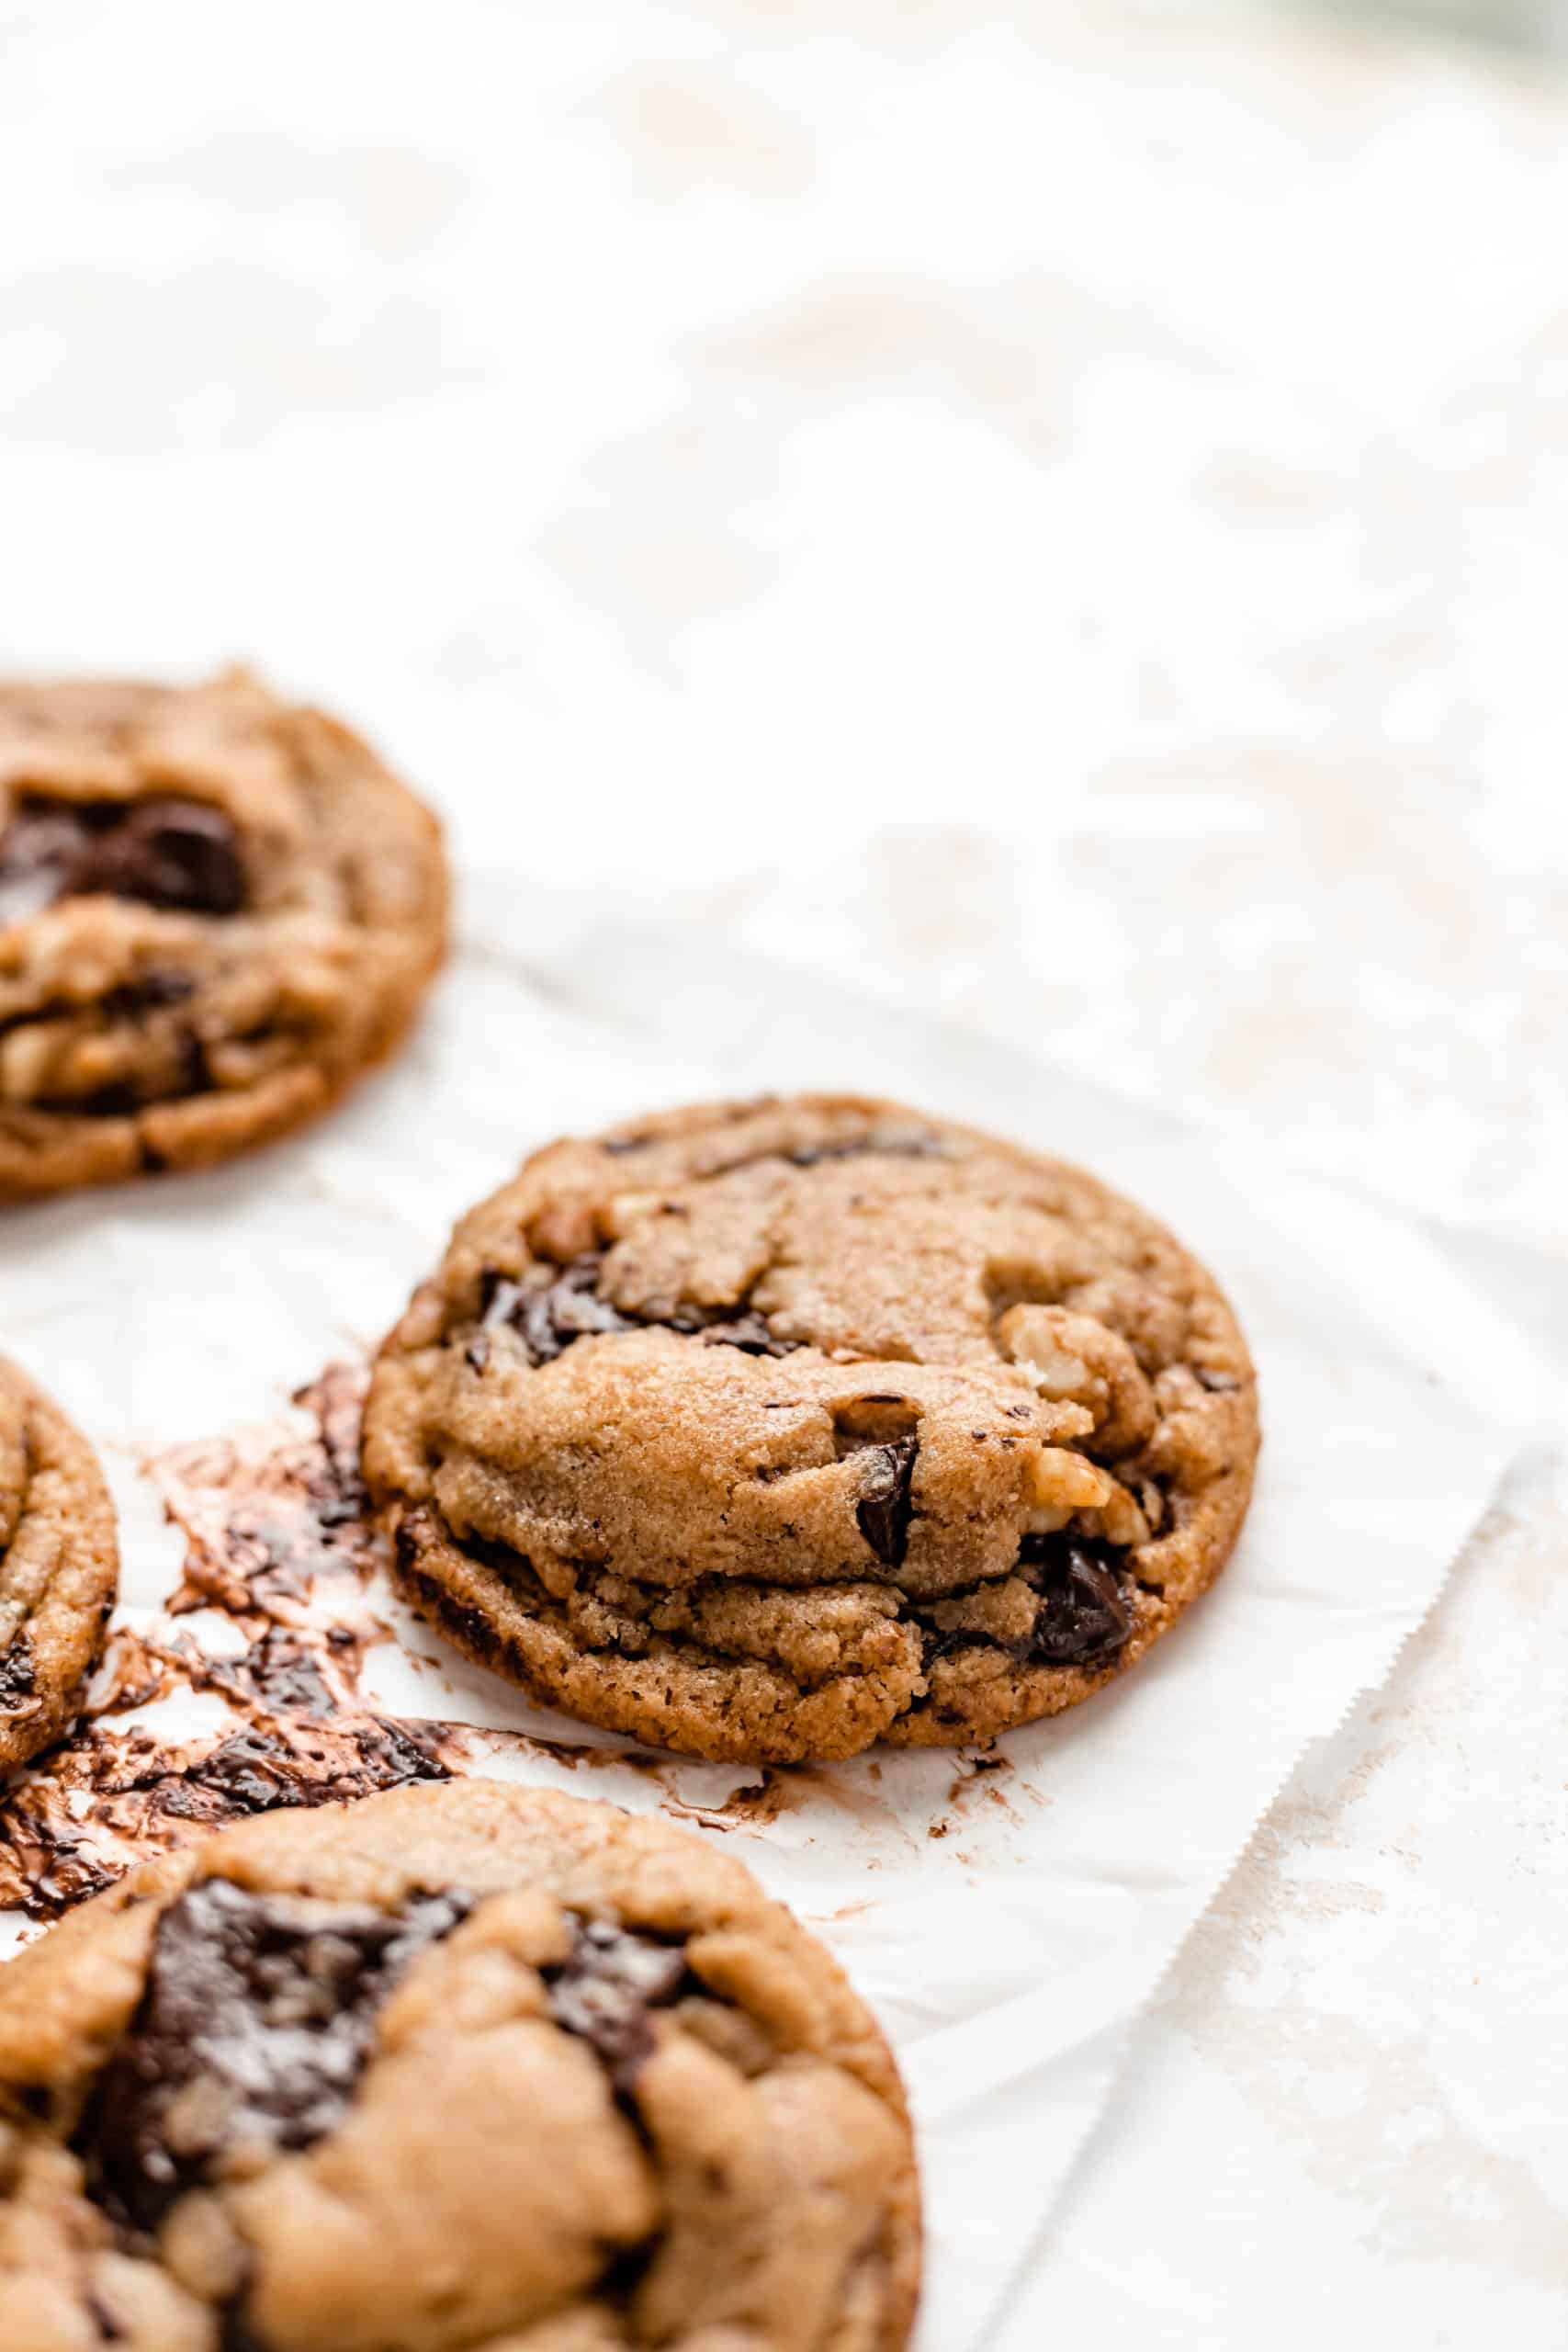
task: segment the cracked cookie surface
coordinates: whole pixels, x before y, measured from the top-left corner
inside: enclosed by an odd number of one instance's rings
[[[76,1712],[84,1683],[98,1654],[118,1586],[118,1551],[112,1506],[94,1452],[66,1417],[14,1365],[0,1357],[0,1775],[13,1770],[62,1736]]]
[[[459,1647],[582,1719],[685,1753],[753,1762],[845,1758],[880,1739],[934,1746],[979,1739],[1079,1702],[1141,1657],[1224,1566],[1247,1510],[1258,1437],[1254,1371],[1235,1317],[1215,1283],[1160,1225],[1079,1170],[895,1104],[817,1096],[686,1109],[544,1149],[457,1227],[444,1261],[381,1349],[367,1405],[363,1466],[389,1525],[400,1585]]]
[[[919,2196],[909,2128],[894,2062],[874,2020],[829,1956],[738,1864],[683,1831],[573,1799],[474,1780],[253,1821],[132,1875],[0,1971],[0,2301],[7,2352],[75,2352],[106,2342],[141,2352],[894,2352],[907,2342],[919,2274]]]
[[[0,684],[0,1203],[163,1169],[207,1165],[312,1117],[400,1040],[443,953],[447,883],[437,822],[354,733],[321,713],[285,703],[250,674],[233,670],[189,689],[112,680]]]

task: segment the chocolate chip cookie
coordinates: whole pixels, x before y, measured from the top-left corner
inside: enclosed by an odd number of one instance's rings
[[[907,2342],[919,2270],[918,2189],[908,2123],[894,2064],[875,2023],[827,1953],[738,1864],[686,1833],[577,1800],[470,1781],[257,1819],[138,1873],[85,1907],[0,1973],[0,2300],[6,2352],[68,2352],[109,2342],[130,2352],[894,2352]]]
[[[460,1648],[580,1717],[682,1752],[746,1761],[846,1758],[878,1739],[932,1746],[977,1740],[1079,1702],[1137,1660],[1216,1576],[1234,1546],[1248,1501],[1258,1435],[1253,1368],[1235,1316],[1212,1278],[1155,1220],[1077,1169],[887,1102],[817,1096],[686,1109],[544,1150],[457,1227],[444,1262],[381,1349],[367,1408],[363,1465],[390,1530],[400,1582]]]
[[[52,1744],[70,1724],[100,1645],[118,1587],[118,1556],[113,1510],[91,1448],[61,1411],[4,1358],[0,1358],[0,1775]]]
[[[320,712],[286,704],[249,673],[233,670],[191,689],[109,681],[0,684],[0,1203],[153,1170],[205,1165],[310,1118],[399,1041],[443,952],[447,885],[437,822],[350,730]]]

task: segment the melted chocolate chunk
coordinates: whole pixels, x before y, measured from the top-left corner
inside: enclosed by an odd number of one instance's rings
[[[1066,1533],[1024,1539],[1019,1563],[1043,1599],[1030,1636],[1020,1647],[1023,1663],[1081,1664],[1111,1656],[1122,1647],[1132,1628],[1133,1612],[1118,1573],[1111,1563],[1118,1557],[1106,1548]]]
[[[111,1017],[133,1017],[148,1010],[161,1009],[188,1000],[195,991],[195,983],[186,974],[153,967],[135,979],[107,992],[102,1001],[104,1012]]]
[[[648,2011],[672,2003],[687,1975],[684,1944],[671,1944],[603,1922],[577,1919],[572,1954],[558,1969],[546,1971],[551,2015],[563,2029],[590,2041],[609,2070],[615,2087],[626,2092],[654,2046]]]
[[[63,898],[97,893],[139,900],[164,910],[225,916],[240,910],[245,886],[235,827],[220,809],[200,801],[173,795],[122,802],[73,803],[35,797],[24,797],[0,842],[0,923],[25,920]]]
[[[26,1633],[18,1633],[7,1646],[0,1651],[0,1713],[22,1707],[35,1693],[34,1658],[30,1642]]]
[[[738,1316],[705,1324],[691,1324],[677,1318],[669,1327],[680,1330],[690,1330],[708,1343],[730,1345],[746,1353],[777,1359],[795,1351],[802,1343],[775,1336],[761,1315],[750,1310]]]
[[[489,1351],[482,1332],[504,1324],[518,1332],[531,1363],[536,1367],[557,1359],[576,1338],[660,1327],[715,1344],[732,1345],[745,1353],[780,1357],[794,1351],[800,1343],[776,1337],[755,1311],[682,1305],[667,1317],[626,1313],[597,1295],[603,1261],[591,1252],[573,1261],[548,1286],[525,1286],[502,1277],[491,1277],[479,1338],[468,1343],[468,1359],[474,1371],[483,1373]]]
[[[780,1155],[793,1166],[805,1169],[823,1162],[868,1156],[908,1158],[945,1157],[941,1138],[919,1132],[881,1140],[867,1137],[815,1146],[798,1146]]]
[[[574,1261],[547,1287],[526,1287],[506,1280],[498,1280],[485,1310],[484,1326],[510,1325],[520,1336],[532,1364],[537,1366],[557,1359],[575,1339],[591,1334],[624,1331],[636,1327],[596,1294],[601,1261],[589,1254]]]
[[[905,1556],[912,1509],[911,1485],[919,1447],[916,1438],[907,1437],[866,1450],[861,1498],[855,1513],[862,1534],[882,1563],[888,1566],[899,1566]]]
[[[216,915],[237,913],[244,892],[235,828],[221,810],[196,800],[161,797],[134,802],[124,818],[98,841],[88,887],[164,909]]]
[[[101,2076],[73,2143],[86,2164],[89,2194],[118,2223],[152,2231],[179,2195],[220,2173],[224,2153],[243,2143],[295,2151],[309,2146],[342,2120],[369,2052],[377,2013],[407,1967],[423,1950],[449,1934],[473,1905],[466,1894],[414,1895],[394,1913],[348,1908],[307,1923],[295,1905],[213,1879],[190,1887],[158,1920],[142,1998],[129,2030]]]

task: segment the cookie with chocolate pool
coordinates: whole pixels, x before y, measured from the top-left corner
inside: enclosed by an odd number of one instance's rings
[[[1254,1370],[1235,1317],[1214,1280],[1156,1220],[1079,1169],[903,1106],[849,1096],[698,1105],[547,1148],[457,1226],[445,1258],[379,1351],[364,1420],[364,1473],[387,1521],[401,1588],[462,1650],[581,1718],[686,1754],[752,1762],[847,1758],[876,1742],[968,1743],[1073,1705],[1137,1663],[1224,1566],[1246,1515],[1259,1434]]]
[[[6,2352],[67,2352],[107,2343],[125,2352],[898,2352],[908,2340],[920,2265],[918,2182],[904,2097],[883,2035],[832,1960],[736,1862],[684,1831],[573,1799],[474,1780],[257,1819],[144,1869],[80,1910],[0,1973],[0,2303]]]
[[[242,670],[192,688],[102,680],[0,684],[0,1203],[145,1172],[209,1164],[313,1117],[400,1040],[444,950],[447,888],[436,820],[349,729],[320,712],[289,705]]]

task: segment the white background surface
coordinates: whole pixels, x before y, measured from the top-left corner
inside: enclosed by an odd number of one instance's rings
[[[1568,1329],[1568,718],[1560,653],[1568,594],[1568,96],[1480,60],[1197,10],[978,0],[787,0],[214,7],[0,2],[0,643],[7,662],[190,670],[237,651],[360,718],[445,807],[469,857],[496,844],[600,896],[961,1013],[1149,1100],[1214,1117],[1460,1228],[1508,1299]],[[1568,2034],[1562,1978],[1568,1497],[1561,1466],[1520,1480],[1387,1687],[1309,1758],[1168,1981],[1127,2084],[1049,2232],[1038,2312],[1111,2345],[1317,2346],[1327,2330],[1405,2347],[1555,2348],[1568,2331]]]

